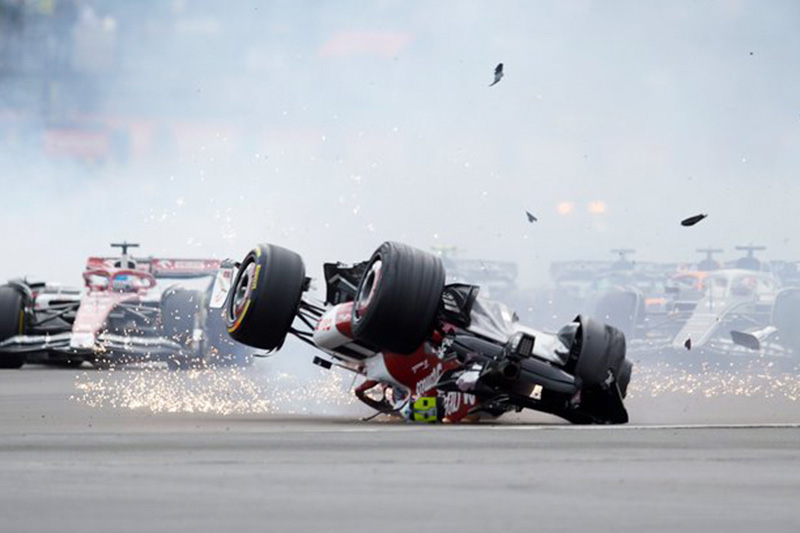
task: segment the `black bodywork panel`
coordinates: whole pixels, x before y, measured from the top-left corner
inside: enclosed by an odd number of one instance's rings
[[[356,264],[332,263],[325,263],[323,267],[326,286],[326,304],[333,305],[353,301],[355,298],[359,283],[367,267],[368,261],[364,261]]]

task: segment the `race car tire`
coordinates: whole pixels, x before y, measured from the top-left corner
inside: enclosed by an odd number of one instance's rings
[[[360,281],[353,307],[352,321],[355,338],[384,351],[401,354],[409,354],[418,349],[433,328],[437,311],[440,305],[445,282],[445,270],[439,257],[400,243],[386,241],[374,252]]]
[[[0,341],[7,339],[24,332],[24,298],[22,293],[13,287],[9,286],[0,286]],[[20,368],[25,362],[25,354],[0,353],[0,368],[5,369]]]
[[[636,327],[639,321],[644,315],[644,301],[637,292],[629,290],[613,290],[602,295],[596,305],[592,315],[606,323],[622,331],[628,337],[632,339],[636,331]]]
[[[198,315],[204,302],[204,294],[199,291],[178,288],[167,291],[161,302],[163,321],[164,334],[167,339],[177,342],[183,346],[188,347],[191,343],[193,332],[198,322]]]
[[[300,305],[302,295],[306,287],[305,267],[301,257],[293,251],[272,244],[264,244],[257,247],[246,256],[238,269],[225,305],[225,318],[228,334],[235,340],[246,345],[267,350],[275,350],[281,347],[290,329]]]
[[[620,367],[619,371],[619,375],[617,377],[617,384],[621,395],[623,399],[626,398],[628,386],[630,382],[632,371],[633,366],[632,362],[628,359],[624,359]]]
[[[575,374],[582,386],[587,387],[603,386],[608,383],[609,371],[617,378],[622,375],[621,368],[625,360],[626,346],[625,336],[619,329],[585,317],[579,317],[575,320],[580,322],[579,332],[576,336],[576,344],[573,344],[573,350],[579,350],[575,367]]]
[[[234,366],[241,367],[250,366],[253,362],[252,350],[244,345],[233,340],[228,334],[223,310],[208,308],[205,329],[206,343],[205,347],[206,351],[205,358],[207,363],[216,366]]]
[[[795,352],[800,352],[800,290],[784,290],[778,294],[775,300],[773,311],[773,324],[777,328],[780,341],[783,345],[791,349]]]

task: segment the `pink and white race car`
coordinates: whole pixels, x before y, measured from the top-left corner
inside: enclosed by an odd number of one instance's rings
[[[75,367],[86,361],[99,368],[139,362],[163,361],[175,369],[208,364],[248,364],[253,351],[229,338],[221,315],[234,270],[234,264],[212,259],[178,259],[132,258],[127,249],[139,245],[124,243],[111,245],[122,249],[121,257],[89,257],[86,264],[83,289],[66,289],[52,285],[16,280],[0,287],[0,368],[18,368],[27,361]]]

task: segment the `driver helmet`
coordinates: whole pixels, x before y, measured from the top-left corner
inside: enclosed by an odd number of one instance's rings
[[[118,275],[113,278],[112,285],[112,289],[116,291],[123,292],[128,292],[132,291],[136,289],[136,284],[133,276],[127,274],[122,275]]]

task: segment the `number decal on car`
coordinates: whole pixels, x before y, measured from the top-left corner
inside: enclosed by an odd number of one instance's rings
[[[438,421],[438,406],[437,397],[433,396],[424,396],[416,399],[412,404],[413,422],[434,423]]]

